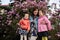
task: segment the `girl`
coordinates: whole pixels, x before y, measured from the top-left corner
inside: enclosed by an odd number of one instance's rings
[[[19,21],[20,27],[21,28],[20,31],[21,36],[21,40],[27,40],[27,34],[30,30],[30,26],[29,15],[28,13],[25,13],[23,18]]]
[[[34,38],[34,40],[36,40],[36,36],[37,36],[37,23],[38,23],[38,16],[37,15],[38,14],[38,8],[36,7],[33,9],[32,15],[30,16],[31,35],[33,35],[31,36],[31,40],[33,40],[33,38]],[[34,37],[32,38],[32,37]]]
[[[38,35],[41,39],[42,37],[42,40],[48,40],[48,36],[47,38],[48,34],[48,30],[51,30],[52,29],[51,24],[47,17],[44,15],[44,11],[43,10],[39,10],[39,14],[38,25]]]

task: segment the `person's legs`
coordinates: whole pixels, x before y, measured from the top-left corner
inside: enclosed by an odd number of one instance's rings
[[[38,35],[36,40],[42,40],[42,36],[41,32],[38,32],[37,35]]]
[[[42,40],[48,40],[48,37],[42,37]]]
[[[48,32],[42,32],[42,40],[48,40]]]
[[[20,35],[20,40],[23,40],[23,35]]]
[[[45,40],[48,40],[48,37],[44,37]]]
[[[24,35],[24,40],[27,40],[27,35]]]
[[[43,40],[45,40],[43,36],[42,39]]]

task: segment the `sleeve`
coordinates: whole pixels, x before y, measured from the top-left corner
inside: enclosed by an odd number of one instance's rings
[[[30,22],[28,22],[28,31],[30,31]]]
[[[51,30],[52,28],[51,22],[49,21],[47,17],[45,17],[45,22],[46,20],[48,30]]]
[[[22,18],[19,22],[20,27],[24,26],[23,25],[23,21]]]
[[[30,15],[30,22],[33,22],[33,19]]]
[[[41,22],[38,18],[38,28],[40,26],[40,22]]]
[[[20,19],[19,24],[22,25],[22,20],[21,21]]]

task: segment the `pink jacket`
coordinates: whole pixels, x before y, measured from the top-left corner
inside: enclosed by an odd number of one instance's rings
[[[51,23],[50,22],[46,16],[41,16],[43,17],[39,17],[38,22],[38,32],[42,32],[47,31],[52,29]]]

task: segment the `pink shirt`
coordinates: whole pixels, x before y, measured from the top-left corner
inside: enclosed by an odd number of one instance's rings
[[[47,31],[52,29],[51,23],[46,16],[41,16],[43,17],[39,17],[38,22],[38,32],[42,32]]]

